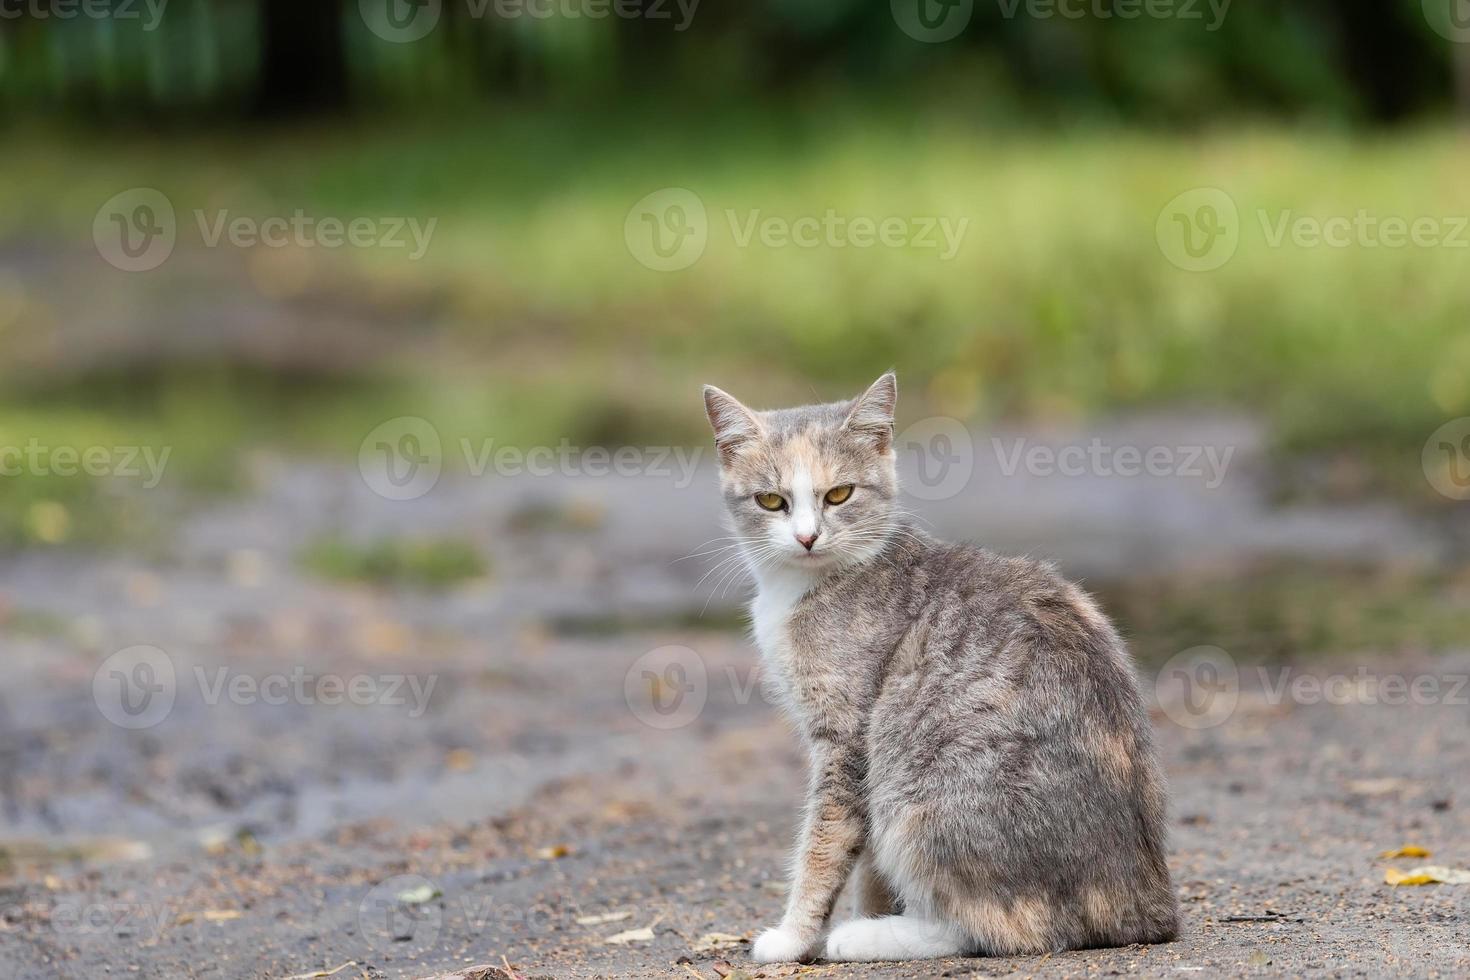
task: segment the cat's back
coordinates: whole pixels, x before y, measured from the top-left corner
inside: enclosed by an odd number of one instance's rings
[[[1061,575],[1052,563],[1021,556],[1006,556],[968,544],[936,544],[919,554],[910,611],[917,627],[928,634],[928,646],[939,656],[1027,656],[1039,652],[1064,660],[1097,661],[1106,672],[1128,663],[1118,634],[1089,594]]]
[[[921,552],[910,577],[908,625],[893,654],[872,723],[879,744],[899,745],[913,741],[916,717],[925,736],[956,744],[981,744],[988,738],[1033,745],[1065,745],[1086,733],[1108,732],[1131,744],[1148,745],[1152,735],[1132,662],[1117,632],[1089,595],[1061,575],[1051,564],[1025,557],[1004,556],[974,546],[938,544]]]

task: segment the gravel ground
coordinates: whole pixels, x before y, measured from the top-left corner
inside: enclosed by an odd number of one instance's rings
[[[542,485],[436,489],[434,508],[384,508],[341,471],[266,468],[256,494],[190,514],[167,560],[24,555],[0,563],[0,634],[8,670],[0,705],[0,976],[296,977],[340,968],[335,977],[427,977],[485,963],[528,977],[717,977],[724,964],[753,976],[866,977],[1140,975],[1464,976],[1470,973],[1470,886],[1388,887],[1384,871],[1427,862],[1377,856],[1408,843],[1429,848],[1434,864],[1470,868],[1465,778],[1470,769],[1470,656],[1361,654],[1294,670],[1241,668],[1238,685],[1206,712],[1190,711],[1172,677],[1214,681],[1220,664],[1195,659],[1166,666],[1156,718],[1174,796],[1172,864],[1184,911],[1184,936],[1173,944],[1033,957],[876,966],[753,967],[747,941],[777,918],[802,769],[796,743],[760,691],[753,652],[737,632],[722,629],[732,598],[716,596],[702,620],[691,575],[669,560],[714,534],[710,505],[662,507],[625,482],[590,505]],[[320,526],[361,534],[457,532],[494,557],[492,578],[443,592],[417,593],[323,584],[300,574],[292,552]],[[113,671],[169,690],[169,711],[136,727],[109,684]],[[1389,675],[1434,679],[1434,694],[1394,705],[1372,683]],[[556,519],[524,532],[524,507],[551,499]],[[139,643],[157,650],[122,662],[108,656]],[[1320,697],[1300,678],[1339,674]],[[1241,494],[1207,497],[1240,512]],[[1102,553],[1093,535],[1078,562]],[[668,522],[651,534],[649,512]]]

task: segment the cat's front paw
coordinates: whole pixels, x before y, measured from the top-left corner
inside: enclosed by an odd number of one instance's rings
[[[774,963],[797,962],[813,958],[815,944],[804,940],[795,930],[782,926],[765,930],[755,941],[752,950],[752,957],[756,963]]]

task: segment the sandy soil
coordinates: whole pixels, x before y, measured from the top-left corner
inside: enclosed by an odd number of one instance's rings
[[[191,514],[163,562],[83,555],[13,557],[0,566],[6,684],[0,692],[0,975],[22,977],[296,977],[340,968],[335,977],[422,977],[504,961],[523,977],[717,977],[726,967],[755,976],[863,977],[1144,975],[1466,976],[1470,971],[1470,886],[1388,887],[1384,870],[1427,862],[1377,856],[1408,843],[1431,849],[1431,863],[1470,868],[1465,778],[1470,771],[1470,658],[1454,652],[1401,660],[1363,653],[1312,670],[1348,678],[1327,688],[1347,697],[1273,694],[1283,675],[1242,667],[1239,693],[1208,725],[1166,697],[1155,715],[1174,793],[1172,865],[1186,920],[1183,938],[1165,946],[903,965],[754,968],[748,938],[777,919],[802,767],[796,744],[760,692],[753,650],[725,622],[733,592],[696,617],[706,593],[673,557],[696,549],[707,506],[670,516],[662,533],[649,533],[648,501],[627,489],[582,505],[566,497],[562,520],[524,532],[523,507],[547,497],[547,486],[441,487],[434,508],[385,508],[344,472],[265,469],[259,493]],[[367,534],[450,530],[472,539],[494,557],[492,578],[442,593],[393,592],[313,582],[291,559],[313,527]],[[168,711],[133,728],[111,670],[168,691]],[[1430,703],[1385,704],[1368,682],[1389,675],[1436,679]],[[122,662],[107,658],[136,644],[158,650]]]

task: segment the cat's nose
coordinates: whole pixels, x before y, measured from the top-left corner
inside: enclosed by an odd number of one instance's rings
[[[814,545],[821,532],[817,532],[809,535],[795,534],[796,540],[803,545],[806,550],[810,551]]]

